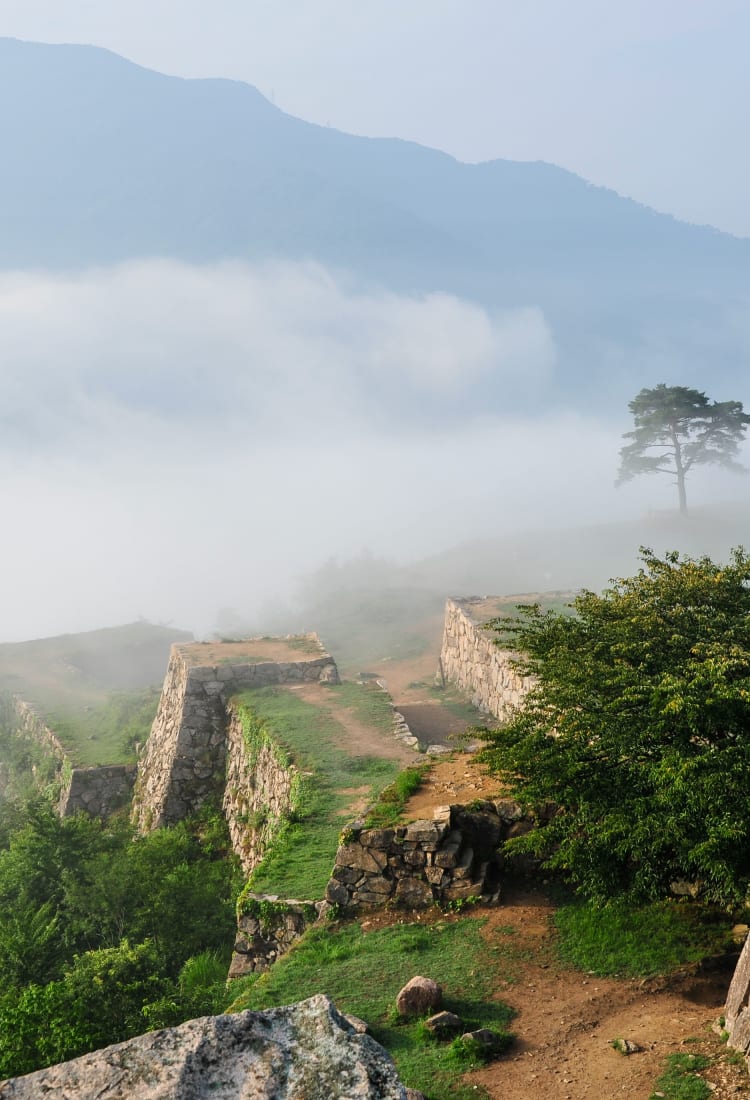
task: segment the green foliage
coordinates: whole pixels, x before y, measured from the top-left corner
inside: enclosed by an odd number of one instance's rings
[[[222,961],[224,975],[235,928],[234,899],[239,883],[234,860],[229,858],[226,829],[218,815],[207,809],[193,821],[136,838],[124,822],[103,823],[81,816],[60,820],[51,806],[37,803],[27,808],[27,821],[10,835],[6,849],[0,851],[0,965],[4,982],[0,1005],[0,1076],[17,1075],[143,1031],[145,1008],[170,1000],[172,1019],[185,1019],[199,999],[197,978],[190,982],[185,960],[210,952]]]
[[[624,435],[631,440],[620,452],[621,463],[618,485],[641,474],[662,472],[673,475],[677,485],[681,512],[687,512],[685,478],[695,464],[717,464],[731,469],[742,470],[736,458],[750,420],[750,415],[744,413],[742,403],[737,401],[710,402],[704,393],[681,386],[669,387],[660,383],[655,389],[644,389],[628,404],[634,419],[634,430]]]
[[[467,918],[441,921],[426,928],[418,922],[394,925],[365,934],[354,922],[339,929],[312,929],[265,975],[239,980],[231,985],[236,997],[230,1010],[257,1009],[293,1002],[323,991],[333,998],[341,1011],[355,1014],[370,1023],[374,1037],[392,1053],[405,1085],[424,1091],[433,1100],[467,1100],[483,1096],[477,1088],[457,1081],[457,1073],[466,1069],[471,1060],[459,1060],[449,1044],[425,1042],[422,1023],[394,1017],[393,1008],[398,991],[415,972],[428,975],[443,986],[445,1007],[461,1016],[469,1030],[484,1026],[504,1033],[513,1013],[506,1005],[494,1000],[495,974],[487,964],[488,948],[482,934],[483,921]]]
[[[40,986],[31,984],[21,990],[7,993],[0,999],[0,1075],[4,1077],[32,1071],[40,1066],[52,1064],[130,1037],[143,1029],[142,1005],[163,989],[166,979],[159,974],[157,954],[153,945],[146,943],[131,947],[126,939],[119,946],[88,952],[75,958],[67,967],[62,979]]]
[[[378,799],[368,812],[366,820],[367,827],[383,828],[396,824],[400,819],[407,801],[420,787],[429,769],[429,764],[408,767],[399,773],[390,785],[383,789]]]
[[[731,922],[723,912],[686,902],[663,901],[636,908],[622,904],[612,904],[602,907],[579,903],[561,906],[555,913],[555,922],[559,935],[559,953],[564,962],[584,971],[604,976],[645,977],[668,973],[683,965],[724,952],[731,941]]]
[[[520,669],[538,680],[520,709],[498,730],[485,732],[484,758],[493,770],[506,775],[514,796],[529,810],[552,802],[560,808],[548,824],[508,843],[508,851],[531,852],[568,877],[594,902],[621,895],[640,902],[665,896],[677,879],[700,883],[703,898],[728,905],[743,901],[750,884],[750,597],[750,558],[741,550],[734,551],[729,565],[717,565],[707,558],[689,559],[670,552],[663,559],[644,549],[643,566],[635,577],[617,580],[600,596],[586,590],[573,601],[574,616],[541,611],[537,606],[521,607],[517,622],[497,624],[514,641]]]
[[[710,1060],[706,1056],[683,1053],[678,1053],[667,1056],[665,1071],[656,1082],[654,1091],[651,1095],[651,1100],[661,1096],[668,1100],[707,1100],[711,1095],[711,1090],[705,1080],[698,1076],[699,1071],[708,1067]]]

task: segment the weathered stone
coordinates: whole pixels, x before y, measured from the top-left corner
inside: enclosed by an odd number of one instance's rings
[[[83,1100],[194,1100],[209,1096],[216,1100],[335,1100],[403,1100],[404,1091],[389,1055],[369,1036],[354,1031],[326,996],[320,995],[303,1002],[283,1008],[197,1019],[177,1027],[150,1033],[60,1065],[0,1083],[1,1100],[38,1100],[42,1096],[63,1096]]]
[[[430,820],[418,820],[407,825],[405,839],[407,843],[417,844],[425,850],[435,850],[441,844],[446,832],[446,825]]]
[[[383,852],[374,849],[364,848],[360,843],[351,843],[340,846],[336,854],[336,865],[356,868],[374,874],[379,874],[387,864],[387,855]]]
[[[458,881],[445,888],[443,892],[443,900],[448,902],[481,897],[483,890],[483,882]]]
[[[498,1033],[489,1029],[481,1028],[476,1030],[464,1033],[461,1037],[462,1040],[477,1044],[489,1055],[497,1054],[506,1048],[507,1042],[506,1038]]]
[[[453,829],[444,842],[440,850],[435,853],[434,860],[434,864],[439,867],[448,868],[454,867],[458,861],[458,855],[462,842],[462,833]]]
[[[409,876],[399,879],[395,893],[395,901],[404,907],[414,909],[425,908],[432,904],[434,900],[432,890],[428,883],[419,879]]]
[[[331,904],[347,907],[350,901],[350,893],[346,886],[333,880],[329,880],[325,893],[325,900]]]
[[[441,1038],[445,1038],[456,1035],[463,1030],[464,1024],[460,1017],[453,1013],[448,1011],[442,1011],[426,1019],[425,1024],[426,1028],[433,1034]]]
[[[436,867],[432,866],[425,869],[424,874],[426,881],[432,885],[439,886],[443,883],[446,873],[442,867]]]
[[[396,1007],[399,1015],[405,1017],[423,1016],[440,1008],[442,1001],[442,991],[440,987],[434,980],[421,976],[415,976],[401,989],[396,998]]]
[[[474,852],[472,848],[466,847],[462,853],[459,861],[453,870],[453,877],[454,881],[462,880],[471,876],[474,860]]]
[[[373,829],[365,829],[360,833],[359,840],[363,846],[371,849],[388,850],[391,846],[393,842],[395,834],[394,829]]]
[[[393,881],[380,876],[374,876],[367,879],[365,886],[368,891],[376,894],[386,896],[392,893],[394,886]]]
[[[729,1034],[729,1046],[735,1046],[734,1036],[737,1023],[740,1015],[743,1011],[747,1012],[747,1006],[750,1002],[750,939],[747,939],[736,965],[727,996],[724,1013],[726,1022],[726,1028]],[[738,1042],[737,1049],[747,1049]]]

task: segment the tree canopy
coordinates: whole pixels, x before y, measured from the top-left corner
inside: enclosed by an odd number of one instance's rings
[[[737,401],[710,402],[705,393],[685,387],[660,384],[652,389],[643,388],[628,406],[634,418],[634,428],[623,437],[632,440],[621,449],[618,485],[642,474],[653,473],[673,474],[678,491],[680,512],[687,512],[686,477],[693,466],[701,464],[716,464],[735,470],[744,469],[735,459],[750,419],[750,415],[744,413],[742,403]]]
[[[587,897],[600,902],[620,895],[639,902],[665,896],[675,881],[697,882],[704,898],[728,905],[746,898],[750,884],[750,556],[737,548],[728,564],[642,550],[642,567],[635,577],[614,580],[601,595],[585,590],[573,602],[568,613],[541,610],[538,605],[521,606],[516,620],[494,620],[499,645],[514,647],[521,671],[536,676],[536,686],[501,729],[486,732],[484,757],[493,771],[502,772],[522,805],[533,812],[552,802],[559,808],[548,824],[508,843],[510,851],[532,852],[566,875]]]

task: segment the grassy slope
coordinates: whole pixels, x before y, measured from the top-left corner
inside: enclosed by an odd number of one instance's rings
[[[327,697],[353,709],[360,720],[381,729],[389,729],[392,721],[390,705],[386,694],[374,687],[349,683],[321,689],[321,705],[316,706],[283,689],[269,688],[244,693],[239,699],[253,714],[265,720],[274,737],[289,753],[301,772],[310,772],[299,820],[289,823],[274,846],[273,852],[253,874],[250,885],[254,891],[278,894],[283,897],[322,898],[333,864],[340,831],[351,815],[349,811],[353,798],[369,801],[392,780],[399,770],[398,762],[377,757],[352,754],[340,747],[347,744],[346,731],[325,701]]]
[[[505,1033],[513,1013],[507,1006],[492,999],[496,968],[488,962],[493,952],[481,935],[482,922],[476,919],[448,917],[426,927],[417,922],[402,923],[365,934],[355,922],[337,930],[315,929],[263,977],[240,980],[232,986],[236,998],[231,1010],[286,1004],[323,991],[333,998],[340,1011],[355,1014],[370,1024],[374,1037],[389,1049],[407,1086],[424,1091],[433,1100],[466,1100],[483,1095],[472,1085],[461,1083],[461,1073],[471,1066],[446,1043],[438,1043],[426,1037],[421,1022],[401,1023],[392,1012],[399,989],[416,973],[428,975],[443,986],[445,1008],[459,1014],[469,1027],[487,1027]]]
[[[74,762],[82,765],[124,762],[133,758],[132,748],[127,745],[128,738],[145,739],[158,703],[158,691],[147,690],[161,684],[166,669],[171,643],[192,638],[186,632],[141,622],[124,626],[19,643],[0,644],[0,690],[10,691],[29,701],[60,736]]]

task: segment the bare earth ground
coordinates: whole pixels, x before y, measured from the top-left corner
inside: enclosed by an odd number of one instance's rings
[[[500,906],[472,909],[486,920],[487,943],[501,952],[488,954],[488,964],[498,968],[497,997],[514,1008],[517,1014],[512,1026],[518,1040],[510,1054],[467,1078],[498,1100],[573,1100],[623,1096],[639,1100],[650,1098],[669,1054],[681,1052],[706,1054],[716,1061],[702,1076],[709,1082],[716,1100],[750,1096],[750,1085],[744,1065],[736,1065],[712,1028],[722,1011],[731,972],[705,972],[693,967],[664,979],[647,980],[603,979],[564,967],[556,958],[553,907],[541,884],[528,881],[505,885]],[[435,807],[499,794],[499,786],[468,755],[459,753],[436,762],[424,786],[412,797],[405,811],[408,818],[431,818]],[[427,737],[432,711],[436,740],[446,721],[441,705],[425,697],[424,685],[432,682],[437,662],[436,652],[405,662],[386,662],[382,676],[398,708],[422,707]],[[340,707],[329,694],[324,701],[346,728],[349,749],[413,762],[415,753],[358,721],[348,708]],[[394,912],[382,911],[369,915],[362,927],[375,928],[399,918]],[[629,1039],[642,1049],[625,1057],[608,1045],[615,1038]],[[301,685],[293,689],[312,703],[320,703],[322,689],[316,685]],[[429,911],[420,917],[426,925],[435,918]]]
[[[512,1026],[519,1040],[510,1055],[468,1078],[499,1100],[557,1100],[622,1096],[645,1100],[651,1096],[668,1054],[677,1052],[704,1053],[719,1061],[702,1075],[714,1086],[717,1100],[750,1095],[750,1085],[745,1069],[728,1061],[728,1050],[711,1028],[722,1012],[731,972],[700,972],[694,967],[664,979],[642,980],[601,979],[565,967],[557,961],[554,945],[553,906],[540,886],[528,881],[505,886],[500,906],[471,910],[486,918],[485,934],[492,947],[507,947],[507,963],[498,980],[497,997],[518,1012]],[[498,794],[498,786],[467,756],[438,761],[426,784],[410,801],[405,811],[409,817],[431,817],[433,807]],[[615,1038],[630,1039],[643,1049],[625,1057],[608,1045]]]

